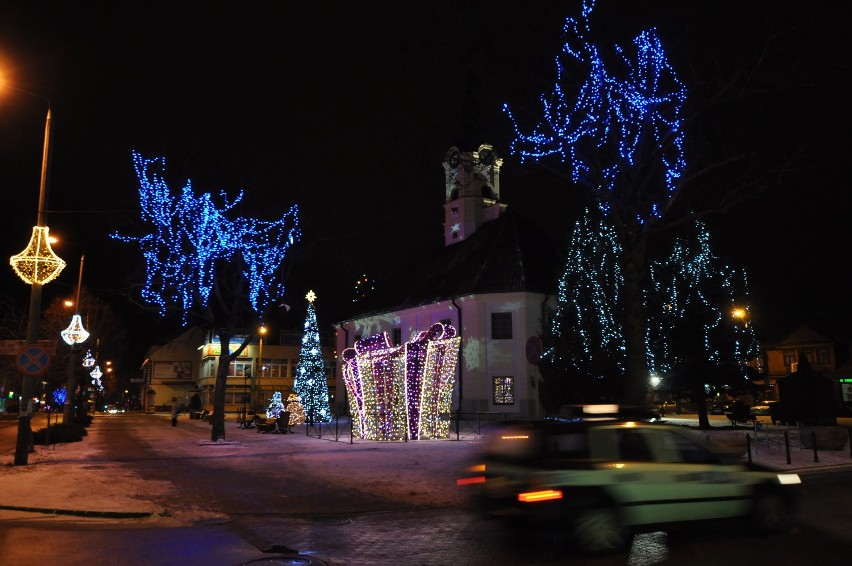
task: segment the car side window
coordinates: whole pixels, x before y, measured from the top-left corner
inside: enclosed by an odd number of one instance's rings
[[[547,442],[547,447],[548,453],[554,456],[567,457],[588,457],[589,450],[585,434],[581,432],[572,433],[558,434],[550,436]]]
[[[654,459],[642,432],[642,431],[634,429],[625,429],[620,431],[619,437],[619,450],[621,459],[632,461],[653,461]]]
[[[704,464],[719,463],[719,458],[703,446],[683,435],[670,431],[656,430],[658,431],[649,431],[649,437],[660,462],[679,462]]]

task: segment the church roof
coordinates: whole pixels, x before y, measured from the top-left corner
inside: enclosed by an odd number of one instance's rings
[[[516,292],[555,293],[559,276],[564,265],[564,258],[556,242],[525,219],[507,209],[499,218],[483,224],[470,236],[461,242],[420,254],[412,250],[411,261],[401,270],[376,284],[375,289],[370,295],[354,306],[346,316],[346,320],[374,314],[391,312],[429,304],[465,295]]]

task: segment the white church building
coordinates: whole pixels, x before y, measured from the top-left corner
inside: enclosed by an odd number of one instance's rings
[[[464,413],[503,413],[512,417],[536,417],[542,414],[538,398],[539,371],[535,362],[541,351],[540,336],[545,322],[555,307],[557,282],[562,268],[562,260],[557,246],[527,221],[512,213],[500,199],[500,170],[502,163],[490,145],[481,145],[477,151],[464,152],[455,147],[450,148],[442,162],[447,176],[444,197],[444,246],[431,256],[418,256],[417,263],[380,282],[371,296],[356,305],[347,318],[335,323],[337,355],[360,339],[386,332],[394,344],[401,344],[438,322],[453,325],[461,338],[458,367],[453,394],[452,411]],[[342,363],[337,363],[337,383],[343,383]]]

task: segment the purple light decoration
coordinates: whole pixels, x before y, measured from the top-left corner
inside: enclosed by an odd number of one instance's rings
[[[416,338],[400,346],[393,346],[385,332],[358,341],[353,348],[348,348],[342,353],[344,380],[350,400],[350,407],[356,432],[361,438],[373,440],[440,438],[448,436],[449,427],[449,407],[457,364],[460,340],[452,326],[436,323],[428,331],[420,332]]]

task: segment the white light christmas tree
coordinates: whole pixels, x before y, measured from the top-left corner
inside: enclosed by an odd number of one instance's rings
[[[281,412],[285,410],[285,407],[282,401],[282,397],[281,392],[275,391],[273,395],[266,410],[266,418],[278,418]]]
[[[329,404],[328,387],[325,372],[325,366],[320,345],[314,302],[316,295],[312,290],[305,296],[308,301],[308,309],[304,325],[304,330],[294,384],[294,388],[301,399],[308,422],[328,422],[332,419]]]

